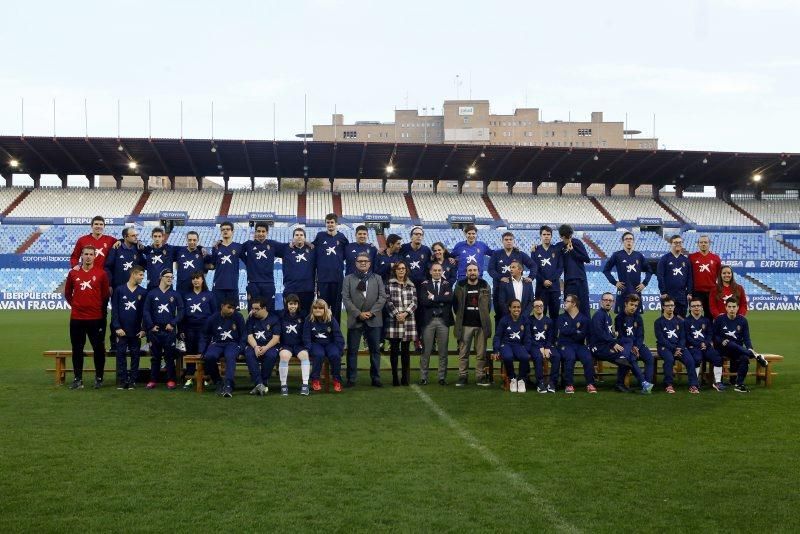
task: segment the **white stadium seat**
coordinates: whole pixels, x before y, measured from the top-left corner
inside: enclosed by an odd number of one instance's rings
[[[58,217],[92,217],[98,215],[111,218],[122,218],[132,213],[138,201],[142,194],[142,190],[126,189],[106,189],[70,188],[66,189],[58,188],[36,188],[8,215],[12,217],[47,218]]]
[[[152,191],[142,210],[142,213],[151,214],[156,214],[162,211],[187,211],[189,219],[210,220],[215,219],[218,215],[224,194],[223,190],[174,190],[158,190]]]
[[[410,216],[404,195],[400,193],[352,192],[341,192],[342,208],[342,215],[349,218],[360,219],[364,213],[389,213],[392,217],[401,218],[410,218]]]
[[[662,197],[663,201],[670,206],[687,221],[702,226],[757,226],[754,222],[723,201],[715,198],[703,198],[691,197],[687,198],[667,197]]]
[[[502,218],[509,222],[520,223],[554,223],[567,222],[575,224],[608,225],[609,221],[605,217],[594,205],[588,197],[569,195],[560,196],[554,195],[542,195],[518,194],[514,195],[500,194],[491,194],[490,198]]]
[[[782,199],[766,200],[744,199],[735,199],[732,201],[765,224],[778,223],[797,223],[800,219],[800,199]]]
[[[298,195],[296,191],[273,191],[264,189],[252,191],[234,191],[229,209],[228,214],[233,215],[245,215],[251,212],[272,212],[279,216],[296,216],[297,212],[297,199]]]
[[[453,193],[426,193],[412,192],[412,196],[419,218],[424,221],[435,222],[442,222],[446,220],[448,214],[472,215],[480,219],[489,219],[493,218],[480,194],[472,193],[457,194]]]
[[[675,218],[655,201],[654,199],[646,197],[610,196],[597,196],[596,199],[609,213],[616,221],[631,221],[641,217],[646,218],[659,218],[664,221],[675,222]]]

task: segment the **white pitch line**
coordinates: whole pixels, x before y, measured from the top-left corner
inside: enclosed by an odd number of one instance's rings
[[[454,419],[417,385],[412,385],[412,388],[425,404],[445,423],[453,430],[471,447],[477,450],[485,461],[517,487],[529,495],[541,513],[553,528],[562,532],[577,533],[582,531],[580,529],[566,521],[558,512],[540,493],[534,486],[525,480],[523,476],[504,465],[500,458],[485,446],[470,432]]]

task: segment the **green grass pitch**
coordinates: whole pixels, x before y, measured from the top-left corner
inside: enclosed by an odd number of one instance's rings
[[[53,362],[40,356],[43,349],[68,348],[67,315],[62,312],[0,312],[0,531],[212,531],[543,531],[744,531],[798,531],[800,521],[800,363],[796,348],[800,314],[794,312],[753,312],[750,317],[754,340],[761,351],[785,355],[772,388],[754,387],[749,395],[707,390],[691,397],[682,385],[673,397],[659,391],[648,397],[613,393],[607,381],[593,397],[579,389],[575,396],[503,393],[499,388],[451,387],[370,388],[366,371],[360,373],[358,388],[339,394],[297,395],[299,369],[292,367],[290,398],[277,396],[275,376],[267,398],[249,398],[242,369],[233,400],[181,391],[116,391],[109,373],[105,389],[72,392],[53,385],[53,376],[43,371]]]

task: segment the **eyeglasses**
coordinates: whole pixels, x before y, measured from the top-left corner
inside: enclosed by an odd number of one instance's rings
[[[604,299],[600,299],[604,302],[612,302],[615,300],[612,298],[602,298]]]
[[[693,304],[689,306],[692,308],[700,308],[703,306],[698,304],[697,305]]]
[[[369,263],[369,260],[357,260],[357,263]]]
[[[666,308],[673,308],[676,306],[673,304],[664,304],[663,307]]]

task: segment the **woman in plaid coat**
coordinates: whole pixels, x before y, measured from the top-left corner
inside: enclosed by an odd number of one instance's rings
[[[408,386],[410,382],[410,343],[417,340],[417,331],[414,313],[417,307],[417,295],[415,287],[408,276],[409,269],[407,263],[402,260],[394,264],[391,277],[387,285],[388,296],[386,305],[389,313],[386,336],[390,341],[390,359],[394,386],[402,385]],[[402,367],[402,379],[398,381],[397,366],[399,354]]]

